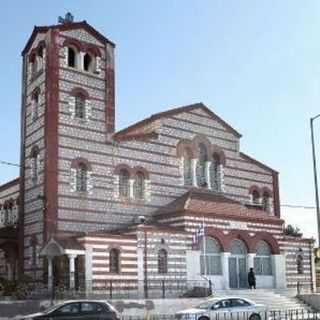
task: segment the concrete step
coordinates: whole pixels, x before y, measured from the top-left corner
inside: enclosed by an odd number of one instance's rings
[[[252,300],[257,303],[267,306],[269,310],[276,310],[280,311],[291,310],[299,310],[300,313],[303,310],[307,312],[312,310],[312,308],[306,304],[302,302],[295,297],[295,291],[286,289],[278,290],[257,289],[255,290],[219,290],[214,292],[214,297],[230,296],[234,296],[246,298]]]

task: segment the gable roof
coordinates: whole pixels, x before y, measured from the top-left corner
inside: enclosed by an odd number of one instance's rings
[[[19,176],[18,178],[16,178],[5,183],[1,185],[0,186],[0,192],[9,188],[15,185],[18,185],[20,181],[20,180]]]
[[[276,217],[267,215],[265,211],[258,207],[247,205],[235,200],[228,198],[221,193],[217,193],[209,190],[203,189],[192,188],[184,194],[164,207],[155,212],[155,217],[160,218],[170,216],[176,214],[190,214],[198,216],[211,216],[219,218],[231,218],[248,220],[253,219],[261,221],[265,221],[282,224],[284,221]]]
[[[54,244],[59,248],[60,254],[64,254],[66,250],[83,251],[86,249],[77,241],[76,237],[70,237],[55,235],[56,236],[51,236],[48,241],[44,244],[40,250],[40,254],[42,255],[46,255],[46,253],[49,247],[53,244]]]
[[[167,110],[167,111],[157,113],[134,124],[115,133],[113,137],[117,140],[118,139],[124,139],[125,137],[129,137],[133,134],[142,133],[146,133],[147,128],[146,126],[156,120],[170,116],[172,116],[183,112],[187,112],[199,109],[203,110],[205,112],[215,120],[219,122],[225,129],[233,134],[239,138],[241,137],[241,134],[232,127],[221,118],[209,109],[206,105],[201,102],[193,104],[184,106]]]
[[[240,157],[241,157],[245,160],[251,163],[256,165],[261,168],[265,170],[270,171],[275,174],[278,174],[278,172],[272,168],[253,158],[246,154],[242,152],[240,152]]]
[[[87,20],[82,20],[84,21],[60,24],[49,26],[34,26],[34,27],[33,31],[26,44],[21,54],[24,55],[30,48],[34,40],[38,33],[45,33],[49,30],[52,29],[56,29],[62,31],[78,29],[83,29],[87,31],[87,32],[99,40],[104,43],[108,43],[115,47],[115,44],[103,35],[90,25],[85,21]]]

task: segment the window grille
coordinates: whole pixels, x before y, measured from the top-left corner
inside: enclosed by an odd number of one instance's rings
[[[39,172],[38,161],[39,163],[39,155],[38,151],[35,151],[32,157],[31,162],[31,174],[33,183],[37,183],[38,182]]]
[[[87,169],[86,165],[82,164],[80,164],[77,169],[76,174],[76,190],[79,192],[86,192],[87,190]]]
[[[79,95],[75,97],[75,117],[81,119],[85,119],[85,98],[81,95]]]
[[[134,198],[137,199],[144,199],[145,190],[144,186],[145,180],[144,174],[141,172],[137,172],[135,178],[133,188],[134,194]]]
[[[120,197],[127,198],[129,198],[129,172],[126,170],[124,169],[120,171],[119,176],[119,193]]]
[[[298,274],[302,274],[304,273],[303,262],[303,256],[302,254],[298,254],[297,259],[297,272]]]
[[[160,274],[164,274],[168,273],[168,255],[166,250],[164,249],[160,249],[158,253],[158,273]]]
[[[204,274],[211,275],[221,275],[222,273],[221,256],[221,248],[219,243],[215,239],[207,237],[205,237],[202,241],[200,245],[201,252],[200,257],[200,264],[201,274],[206,275]]]
[[[272,275],[271,251],[270,246],[264,241],[259,241],[256,248],[256,256],[254,259],[254,265],[255,273],[258,275]]]
[[[109,265],[110,273],[116,273],[116,274],[120,273],[120,253],[118,249],[111,249],[109,255]]]

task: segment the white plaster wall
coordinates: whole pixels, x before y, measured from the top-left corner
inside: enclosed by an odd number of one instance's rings
[[[200,272],[200,251],[191,250],[187,250],[186,253],[187,273],[187,280],[199,280],[201,279]]]
[[[257,275],[256,278],[256,287],[259,288],[274,288],[274,276],[270,275],[272,276],[261,275]]]

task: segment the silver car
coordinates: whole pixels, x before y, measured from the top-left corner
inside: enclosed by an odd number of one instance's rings
[[[238,320],[242,319],[249,320],[266,320],[267,310],[265,306],[261,304],[257,304],[249,299],[238,297],[221,297],[219,298],[214,298],[202,303],[195,307],[177,312],[175,315],[177,320]]]

